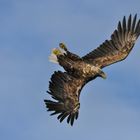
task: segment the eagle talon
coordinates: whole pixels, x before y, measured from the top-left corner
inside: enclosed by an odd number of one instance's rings
[[[66,51],[67,51],[67,48],[65,44],[64,43],[60,43],[59,46],[60,48]]]

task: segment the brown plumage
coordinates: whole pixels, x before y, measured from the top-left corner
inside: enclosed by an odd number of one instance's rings
[[[83,57],[79,57],[79,56],[68,51],[67,47],[62,43],[60,43],[60,48],[53,49],[52,55],[50,56],[50,60],[54,62],[58,62],[65,70],[66,72],[57,71],[52,75],[51,80],[49,84],[49,91],[47,91],[52,97],[55,101],[48,100],[44,100],[47,108],[48,108],[48,111],[53,111],[52,115],[58,114],[58,119],[59,119],[61,123],[66,117],[67,119],[67,123],[69,123],[73,125],[75,119],[79,118],[78,117],[80,105],[79,99],[80,95],[80,93],[84,85],[90,81],[98,77],[106,78],[106,74],[101,69],[116,62],[124,60],[128,55],[132,49],[136,41],[140,34],[140,20],[137,21],[137,15],[136,15],[132,18],[131,14],[126,22],[126,19],[124,15],[123,21],[118,23],[118,27],[117,28],[113,33],[110,40],[107,40],[97,48]]]

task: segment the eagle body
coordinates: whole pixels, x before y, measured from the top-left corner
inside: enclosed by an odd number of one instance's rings
[[[79,56],[69,51],[65,45],[65,44],[61,43],[59,44],[59,48],[56,48],[52,50],[52,54],[49,58],[51,62],[57,63],[64,68],[65,72],[59,71],[55,71],[53,75],[52,74],[51,79],[49,83],[49,90],[47,91],[51,96],[54,100],[50,100],[46,99],[44,101],[48,110],[48,111],[52,111],[52,115],[58,115],[57,118],[61,123],[66,117],[67,119],[67,123],[69,123],[73,125],[75,119],[77,119],[79,114],[80,102],[80,94],[82,89],[89,81],[93,80],[98,77],[106,78],[106,74],[101,70],[105,67],[120,61],[124,60],[129,54],[133,48],[136,41],[140,34],[140,19],[138,20],[137,21],[137,16],[136,14],[133,18],[130,14],[127,21],[124,15],[124,17],[121,23],[119,20],[118,26],[112,34],[109,40],[105,40],[101,45],[86,55],[82,57]]]
[[[79,77],[84,79],[87,80],[92,77],[94,77],[100,75],[101,71],[101,69],[99,67],[95,66],[92,64],[86,62],[81,58],[80,57],[75,60],[74,56],[76,55],[72,55],[72,53],[70,52],[68,53],[67,53],[64,55],[62,55],[58,56],[58,61],[61,66],[70,74],[75,77],[79,78]]]

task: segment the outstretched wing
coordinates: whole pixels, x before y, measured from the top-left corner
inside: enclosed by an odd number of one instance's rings
[[[87,61],[88,63],[92,63],[92,64],[101,68],[103,68],[104,67],[125,59],[128,55],[132,49],[136,41],[140,34],[140,20],[136,21],[137,19],[137,15],[135,15],[133,19],[131,16],[131,14],[126,22],[126,20],[125,15],[122,22],[122,24],[119,20],[118,27],[111,36],[111,39],[109,40],[107,40],[97,48],[88,54],[83,57],[82,57],[84,61]]]
[[[67,73],[65,72],[57,71],[59,72],[54,72],[54,73],[51,78],[51,80],[49,86],[49,90],[51,91],[47,91],[52,97],[54,100],[55,101],[49,100],[44,100],[47,108],[48,108],[48,111],[54,111],[51,115],[59,114],[57,118],[60,120],[61,123],[67,116],[67,123],[70,123],[72,126],[74,122],[74,119],[77,119],[78,117],[80,105],[79,100],[80,92],[85,83],[84,80],[85,79],[79,79],[75,78]]]

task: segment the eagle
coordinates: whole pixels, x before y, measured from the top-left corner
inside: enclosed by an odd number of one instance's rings
[[[74,124],[74,120],[77,120],[79,114],[80,102],[80,94],[82,89],[89,81],[93,80],[98,77],[100,77],[104,79],[106,79],[106,75],[102,69],[105,67],[115,63],[123,60],[128,56],[140,34],[140,18],[138,21],[137,19],[137,15],[136,13],[133,17],[130,13],[127,20],[125,16],[124,16],[122,20],[118,22],[118,26],[112,34],[109,40],[105,40],[101,45],[89,53],[82,57],[79,56],[69,51],[64,43],[60,43],[58,48],[56,48],[52,49],[52,52],[49,58],[51,62],[57,63],[64,68],[64,72],[60,71],[56,71],[53,73],[49,82],[49,89],[47,92],[52,98],[52,100],[46,99],[44,100],[46,107],[51,113],[50,115],[57,115],[57,119],[61,122],[65,119],[66,119],[68,124],[72,125]]]

